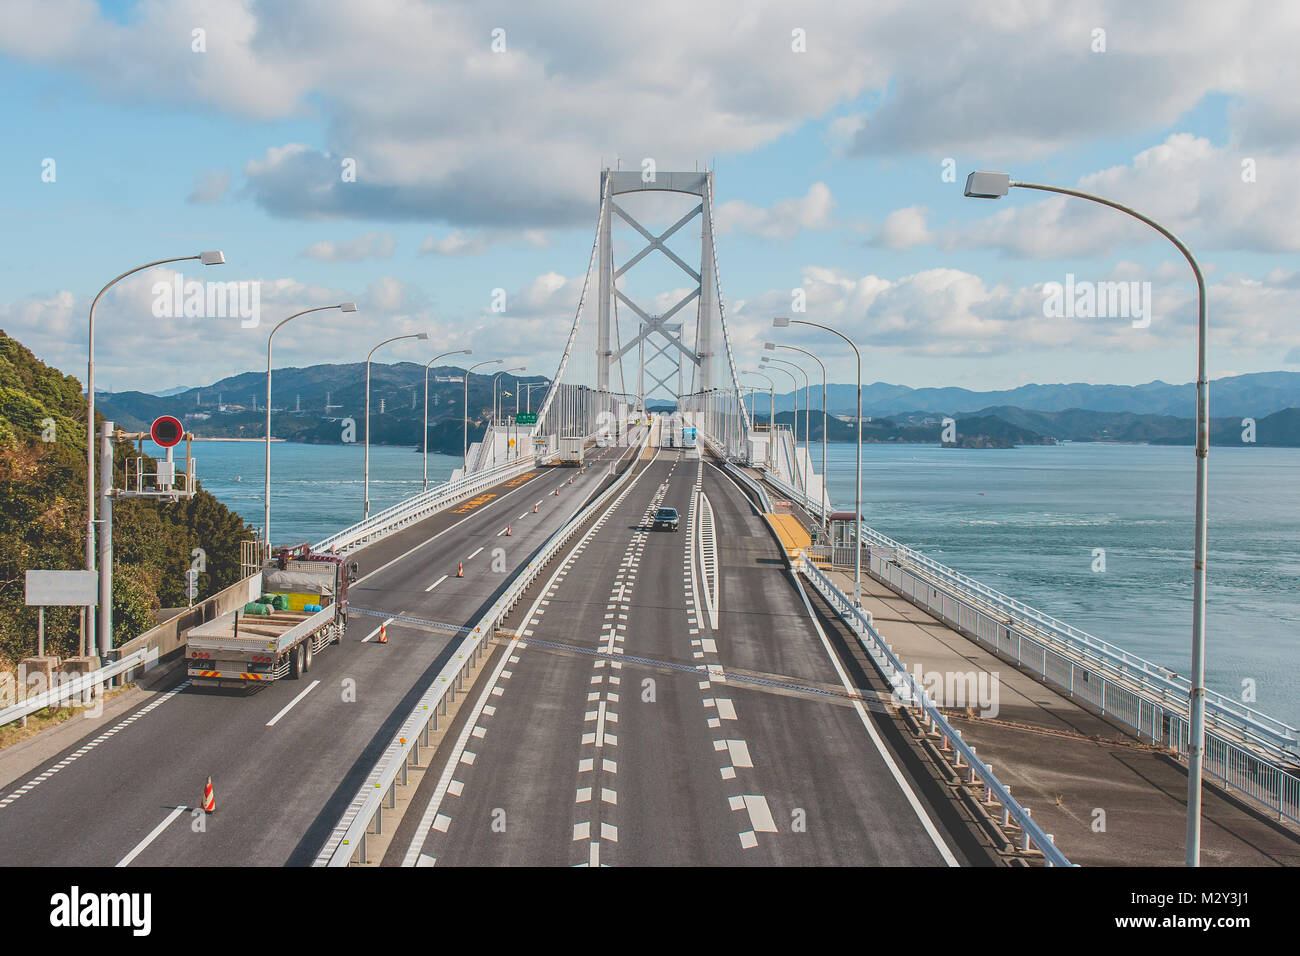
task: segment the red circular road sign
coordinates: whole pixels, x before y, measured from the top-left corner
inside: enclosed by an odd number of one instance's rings
[[[150,435],[153,442],[161,447],[167,448],[177,445],[183,437],[184,429],[181,421],[172,416],[161,416],[152,423],[150,430]]]

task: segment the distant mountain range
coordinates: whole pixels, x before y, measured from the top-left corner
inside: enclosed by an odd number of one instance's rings
[[[864,414],[875,422],[863,432],[865,441],[938,442],[942,417],[957,419],[958,443],[970,447],[1005,447],[1061,441],[1109,441],[1191,445],[1194,441],[1195,386],[1154,382],[1136,386],[1072,384],[1034,385],[984,392],[960,388],[918,388],[877,383],[864,387]],[[206,437],[260,437],[264,427],[265,373],[247,372],[201,387],[167,390],[168,396],[129,391],[98,396],[99,407],[122,426],[139,431],[160,414],[177,414],[196,434]],[[341,418],[353,418],[359,425],[364,411],[364,363],[276,369],[274,379],[274,434],[291,441],[338,442]],[[1255,445],[1300,446],[1300,372],[1270,372],[1227,377],[1210,383],[1211,443],[1239,445],[1249,433],[1242,419],[1253,420]],[[373,364],[371,368],[372,440],[378,444],[418,445],[423,425],[423,366],[413,363]],[[430,447],[455,453],[461,448],[462,369],[448,366],[430,371]],[[470,380],[470,441],[475,439],[492,407],[492,371]],[[855,397],[854,385],[829,385],[828,409],[833,413],[852,413]],[[517,385],[544,382],[543,377],[501,375],[500,391],[512,393],[502,401],[512,413]],[[834,420],[829,428],[831,441],[853,441],[853,425]],[[812,439],[820,440],[820,389],[813,387]],[[792,394],[777,395],[778,421],[790,421]],[[756,418],[766,419],[766,401],[756,394]],[[545,389],[531,391],[534,412]]]
[[[145,430],[153,419],[166,414],[178,416],[198,437],[261,438],[265,429],[265,372],[246,372],[200,387],[188,388],[163,396],[136,391],[97,394],[97,405],[106,417],[128,430]],[[273,380],[273,433],[277,438],[314,443],[340,442],[342,418],[356,422],[356,440],[361,440],[365,401],[365,363],[275,369]],[[391,364],[371,363],[371,417],[372,443],[417,446],[421,441],[424,411],[424,365],[406,362]],[[429,369],[430,449],[459,455],[463,440],[464,370],[450,365]],[[469,376],[469,441],[477,440],[493,408],[493,370]],[[501,374],[497,388],[503,410],[513,414],[519,384],[543,384],[544,377]],[[544,396],[545,389],[538,387],[530,392],[533,411]],[[529,403],[521,396],[519,408],[526,409]]]
[[[872,416],[890,416],[913,412],[928,412],[952,415],[967,414],[994,406],[1009,406],[1046,412],[1076,409],[1193,418],[1195,413],[1195,384],[1176,385],[1155,381],[1142,385],[1032,384],[1004,390],[978,391],[955,387],[914,388],[878,382],[863,386],[863,413]],[[1210,388],[1210,408],[1213,415],[1261,418],[1281,409],[1300,406],[1300,372],[1280,371],[1248,374],[1212,380]],[[852,414],[856,407],[856,385],[835,383],[828,385],[828,409],[835,413]],[[792,393],[777,394],[777,410],[787,410],[793,407]],[[814,409],[820,407],[820,387],[815,384],[811,390]]]

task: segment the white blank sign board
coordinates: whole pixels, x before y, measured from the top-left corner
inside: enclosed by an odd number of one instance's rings
[[[95,571],[27,570],[26,574],[25,591],[25,601],[28,606],[92,606],[98,604],[98,577]]]

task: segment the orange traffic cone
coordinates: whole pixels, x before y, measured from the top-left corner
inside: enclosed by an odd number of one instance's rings
[[[458,570],[456,576],[459,578],[463,578],[463,563],[458,563]]]
[[[553,492],[554,497],[559,495],[559,488],[557,485],[557,487]]]
[[[386,628],[386,624],[381,624],[380,631],[376,642],[382,644],[387,644]]]
[[[209,776],[206,781],[203,794],[202,809],[209,814],[215,812],[215,800],[213,786],[211,777]]]
[[[511,528],[509,524],[507,527],[505,531],[505,536],[512,536]]]
[[[538,503],[534,505],[533,513],[538,513]]]
[[[573,483],[573,479],[571,476],[568,481],[568,484],[572,485],[571,484]]]

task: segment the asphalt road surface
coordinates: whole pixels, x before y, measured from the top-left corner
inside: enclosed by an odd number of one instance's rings
[[[470,699],[424,780],[384,862],[389,865],[956,865],[969,862],[945,829],[923,782],[887,738],[880,709],[849,694],[838,660],[807,610],[762,519],[729,477],[691,452],[662,449],[585,535],[577,536],[513,619],[521,640],[508,645]],[[675,507],[683,517],[679,532],[650,531],[650,517],[658,506]],[[709,562],[692,545],[697,523],[704,532],[707,497],[717,558]]]
[[[351,613],[344,644],[323,648],[302,680],[285,679],[253,690],[216,690],[190,685],[179,667],[172,685],[118,722],[106,725],[0,789],[0,858],[10,865],[306,865],[311,860],[378,756],[460,635],[393,622],[383,646],[372,639],[387,615],[399,614],[461,626],[472,625],[516,571],[609,477],[608,463],[629,449],[596,449],[590,469],[540,468],[525,478],[516,478],[355,553],[363,575],[350,590]],[[217,810],[210,817],[196,811],[207,776],[213,777]],[[383,616],[362,615],[361,609],[384,612]]]

